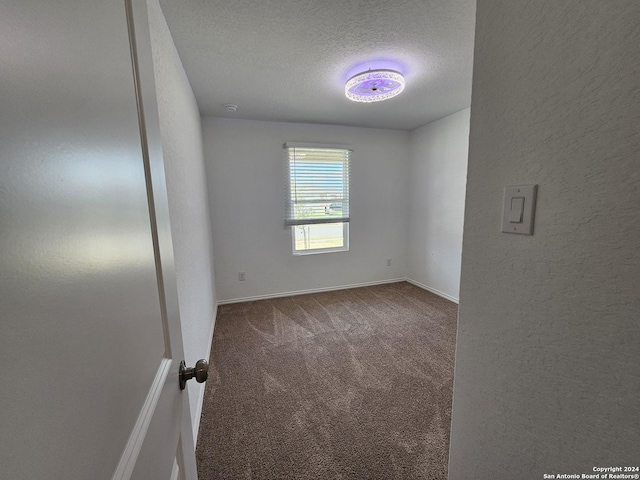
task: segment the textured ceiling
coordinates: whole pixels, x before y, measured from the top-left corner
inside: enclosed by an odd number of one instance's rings
[[[207,116],[404,129],[412,129],[470,106],[476,0],[160,0],[163,10],[202,114]],[[352,102],[344,97],[344,82],[354,73],[386,65],[402,70],[406,79],[406,89],[400,96],[383,102],[366,104]],[[238,105],[237,113],[229,113],[223,107],[229,103]]]

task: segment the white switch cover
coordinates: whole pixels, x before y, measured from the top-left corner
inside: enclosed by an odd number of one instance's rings
[[[508,186],[504,188],[503,216],[502,223],[502,232],[507,233],[529,235],[533,235],[533,228],[537,189],[537,185],[521,185],[517,186]]]

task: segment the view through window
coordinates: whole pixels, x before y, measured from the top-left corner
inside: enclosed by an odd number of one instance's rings
[[[349,250],[348,234],[349,230],[349,171],[351,150],[347,148],[296,144],[286,144],[288,155],[289,186],[286,223],[292,227],[293,254],[318,253]]]

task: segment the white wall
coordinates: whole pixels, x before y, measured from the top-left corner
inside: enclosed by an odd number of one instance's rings
[[[449,479],[543,478],[544,473],[591,473],[594,466],[638,465],[640,438],[640,359],[638,347],[640,343],[640,87],[640,2],[629,0],[610,2],[576,0],[538,2],[505,0],[478,0],[470,142]],[[523,236],[500,233],[503,186],[529,183],[539,184],[534,236]]]
[[[409,234],[408,267],[408,278],[419,285],[454,301],[458,301],[461,263],[464,206],[467,166],[470,109],[466,109],[412,131],[410,137]]]
[[[199,111],[196,102],[157,0],[148,0],[149,16],[160,123],[174,251],[180,312],[182,327],[185,358],[188,365],[193,365],[200,358],[209,358],[211,336],[215,320],[216,302],[214,279],[210,215],[202,145],[202,135]],[[190,381],[188,385],[192,421],[196,439],[205,385]]]
[[[216,284],[220,301],[388,280],[405,277],[408,187],[408,132],[335,126],[249,121],[215,118],[203,118],[204,147],[208,172],[214,233]],[[355,150],[352,163],[350,245],[348,252],[299,256],[292,256],[291,231],[284,224],[286,173],[285,151],[282,145],[288,141],[343,144],[351,145]],[[246,282],[238,281],[238,271],[246,271]],[[392,258],[392,266],[386,266],[386,258]]]

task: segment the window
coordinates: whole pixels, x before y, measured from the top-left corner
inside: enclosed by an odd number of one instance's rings
[[[351,150],[347,147],[288,143],[284,145],[287,151],[288,167],[288,190],[287,212],[285,224],[292,227],[293,254],[303,254],[345,251],[349,249],[348,235],[349,231],[349,171]]]

